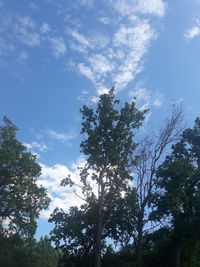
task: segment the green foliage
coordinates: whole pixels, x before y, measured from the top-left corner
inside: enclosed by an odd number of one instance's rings
[[[156,206],[156,210],[151,215],[151,219],[162,220],[163,218],[171,224],[173,228],[173,237],[172,235],[174,249],[179,247],[179,250],[183,250],[186,243],[190,244],[190,247],[196,248],[196,245],[200,238],[200,159],[200,122],[198,118],[193,129],[187,129],[184,131],[180,140],[177,144],[172,147],[173,151],[166,159],[164,163],[159,167],[158,171],[157,194],[155,194],[155,200],[154,205]]]
[[[110,217],[110,219],[105,230],[105,233],[118,245],[125,246],[130,243],[131,239],[132,239],[136,229],[136,225],[138,213],[138,205],[137,196],[135,188],[128,188],[124,196],[120,198],[116,201],[114,209]]]
[[[56,249],[52,247],[50,239],[46,236],[45,237],[41,237],[40,240],[35,242],[32,252],[32,256],[35,260],[35,264],[34,267],[54,267],[58,266],[58,262],[60,257],[61,257],[61,252],[58,250],[54,250]],[[31,267],[33,266],[31,265],[30,265]]]
[[[30,238],[25,240],[21,239],[19,235],[16,234],[9,237],[1,236],[0,239],[0,266],[5,267],[57,267],[59,259],[60,253],[53,248],[48,238],[47,237],[41,238],[38,242],[34,239]]]
[[[111,89],[108,94],[101,95],[96,109],[94,109],[84,105],[81,110],[83,122],[82,125],[82,133],[85,137],[81,144],[81,150],[86,157],[87,161],[84,167],[80,168],[80,179],[83,185],[82,190],[83,196],[86,203],[79,210],[75,207],[71,208],[69,214],[64,214],[63,211],[56,209],[49,220],[55,223],[55,227],[52,233],[52,239],[60,246],[60,239],[65,243],[62,246],[68,249],[71,253],[81,255],[89,255],[90,249],[95,254],[96,260],[95,266],[100,266],[100,255],[105,242],[106,237],[115,235],[116,239],[119,240],[119,233],[123,231],[125,234],[125,221],[123,221],[124,226],[114,229],[117,225],[117,217],[122,210],[122,207],[129,199],[123,200],[122,193],[123,191],[127,196],[130,192],[130,186],[129,181],[133,179],[130,170],[131,162],[131,157],[134,152],[136,145],[133,140],[134,136],[134,131],[141,126],[146,111],[142,112],[136,109],[134,101],[130,104],[126,103],[121,109],[118,108],[119,100],[115,100],[114,89]],[[62,181],[62,186],[69,185],[76,189],[76,184],[68,177]],[[95,189],[91,183],[91,179],[95,185]],[[135,204],[133,204],[131,209],[135,209]],[[73,222],[78,223],[77,227]],[[132,198],[133,202],[136,199]],[[126,212],[128,213],[129,207]]]
[[[55,223],[55,227],[51,234],[51,240],[55,242],[56,247],[61,248],[65,251],[67,251],[68,256],[74,255],[87,256],[91,252],[92,246],[93,234],[94,236],[93,229],[93,215],[91,211],[86,208],[88,207],[83,205],[80,210],[76,207],[71,207],[68,214],[63,211],[58,209],[58,208],[54,210],[53,214],[50,216],[49,221]]]
[[[134,251],[132,247],[130,246],[123,247],[118,251],[114,251],[114,250],[110,244],[106,249],[102,259],[102,267],[107,267],[111,266],[120,267],[135,267],[136,265],[134,264],[135,258]]]
[[[48,207],[49,201],[46,191],[43,187],[37,187],[36,180],[40,173],[40,166],[36,163],[36,159],[34,155],[27,151],[26,147],[16,139],[16,133],[17,129],[8,118],[4,117],[5,126],[0,126],[0,233],[7,236],[16,233],[20,234],[21,236],[34,235],[36,228],[36,220],[38,217],[41,210]]]

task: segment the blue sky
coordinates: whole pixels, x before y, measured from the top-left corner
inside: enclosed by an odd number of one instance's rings
[[[184,107],[186,120],[191,122],[199,115],[200,81],[199,65],[200,61],[200,1],[190,0],[165,1],[161,0],[64,0],[57,1],[53,0],[33,1],[21,0],[0,0],[0,78],[1,82],[0,117],[7,115],[19,128],[18,138],[34,153],[38,155],[38,160],[42,168],[42,175],[39,182],[46,186],[52,199],[49,211],[42,212],[38,229],[37,236],[47,234],[50,228],[47,219],[52,210],[57,206],[67,209],[72,205],[81,203],[72,193],[66,193],[66,189],[59,187],[60,180],[70,173],[74,179],[78,179],[78,173],[76,167],[84,163],[79,151],[79,145],[82,138],[80,131],[81,118],[79,110],[83,104],[95,105],[99,95],[115,85],[117,96],[121,101],[131,101],[136,95],[138,108],[149,108],[150,112],[144,124],[142,131],[146,133],[158,127],[169,113],[172,104],[182,102]]]

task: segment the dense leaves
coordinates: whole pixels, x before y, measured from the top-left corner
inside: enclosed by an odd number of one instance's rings
[[[48,238],[46,237],[42,238],[38,241],[31,238],[24,240],[17,234],[8,237],[0,236],[0,266],[5,267],[57,267],[58,265],[59,258],[61,255],[61,253],[53,248]]]
[[[151,218],[157,220],[167,220],[168,224],[172,226],[173,231],[174,249],[176,252],[175,258],[176,266],[181,266],[182,257],[181,254],[181,250],[187,240],[188,243],[195,248],[200,239],[200,160],[200,124],[198,118],[193,129],[187,129],[184,131],[180,140],[177,144],[173,146],[171,155],[167,157],[163,164],[159,168],[157,174],[159,178],[157,184],[157,192],[155,195],[155,200],[154,205],[157,209],[152,213]],[[191,240],[193,241],[191,245]]]
[[[16,133],[17,129],[8,118],[4,117],[4,121],[5,125],[0,127],[0,233],[7,235],[18,233],[22,236],[34,235],[36,228],[36,220],[38,217],[41,210],[48,207],[49,201],[45,188],[37,186],[36,180],[40,173],[40,166],[36,163],[36,159],[34,155],[27,151],[26,147],[16,139]]]
[[[115,99],[113,88],[108,93],[100,96],[96,109],[85,106],[81,110],[83,122],[82,125],[82,133],[85,137],[81,144],[81,149],[86,157],[87,161],[84,167],[80,171],[80,179],[83,185],[82,190],[86,205],[81,207],[81,210],[70,209],[70,215],[64,215],[62,211],[56,210],[51,218],[52,222],[57,223],[53,232],[54,240],[56,235],[64,235],[64,241],[71,245],[71,241],[75,239],[79,240],[87,237],[90,241],[94,256],[94,266],[100,266],[101,258],[101,253],[105,239],[111,233],[108,228],[111,219],[114,218],[122,196],[122,192],[126,193],[130,189],[129,182],[132,178],[130,171],[131,157],[134,152],[136,145],[133,140],[134,134],[134,130],[140,127],[146,111],[140,111],[136,109],[134,101],[130,104],[126,103],[120,110],[118,107],[119,101]],[[82,223],[79,227],[80,234],[75,227],[71,232],[63,232],[63,228],[64,220],[68,226],[72,217],[76,219],[74,211],[78,216],[82,216]],[[68,184],[72,186],[77,186],[70,180],[69,176],[62,182],[62,186]],[[63,216],[63,225],[58,223],[57,216]],[[90,217],[90,226],[87,222],[88,213]],[[83,248],[82,242],[79,243],[80,249]],[[87,228],[80,227],[87,224]],[[92,179],[95,185],[90,184]]]

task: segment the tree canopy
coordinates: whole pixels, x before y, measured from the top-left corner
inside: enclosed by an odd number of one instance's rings
[[[113,88],[108,93],[100,96],[96,110],[90,107],[84,105],[81,111],[83,120],[81,133],[86,137],[81,144],[81,150],[86,157],[86,164],[80,171],[80,179],[82,183],[82,191],[86,204],[80,208],[87,210],[86,215],[92,213],[90,227],[92,232],[91,239],[91,246],[93,249],[94,258],[93,262],[95,267],[101,266],[101,254],[102,248],[106,235],[106,228],[114,214],[119,200],[122,198],[122,192],[126,193],[129,188],[129,181],[133,179],[129,169],[132,163],[131,158],[137,145],[133,139],[135,134],[134,131],[140,127],[144,118],[145,111],[139,111],[135,106],[134,101],[130,104],[126,103],[121,109],[117,108],[119,101],[115,99]],[[51,221],[58,224],[57,216],[61,211],[55,211],[50,220]],[[62,185],[71,184],[69,185],[76,186],[69,178],[64,179]],[[84,227],[77,232],[71,232],[72,237],[78,235],[80,230],[89,237]],[[71,240],[70,236],[65,237],[63,232],[63,237],[65,241],[71,244]],[[65,224],[69,225],[69,216],[65,216]],[[58,227],[52,232],[55,237],[58,232]],[[95,186],[91,186],[91,180],[95,182]],[[70,214],[74,216],[75,212]],[[83,222],[81,225],[85,225]]]
[[[40,210],[47,208],[50,200],[47,194],[46,189],[41,186],[39,187],[36,182],[41,170],[40,166],[36,161],[36,156],[26,150],[28,149],[20,142],[16,138],[17,127],[6,117],[4,117],[4,125],[0,127],[0,234],[4,234],[6,236],[17,233],[23,236],[32,236],[35,234],[36,226],[36,220],[39,216]]]

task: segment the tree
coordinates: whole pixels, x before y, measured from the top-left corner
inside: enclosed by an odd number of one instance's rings
[[[61,249],[65,252],[64,257],[62,261],[68,264],[66,265],[69,266],[85,266],[89,266],[89,262],[91,262],[94,232],[94,215],[92,210],[88,209],[88,205],[82,205],[80,209],[77,207],[71,207],[68,213],[58,209],[59,208],[55,209],[49,220],[49,221],[54,223],[55,225],[54,229],[51,234],[51,240],[55,243],[56,247]]]
[[[179,139],[184,127],[182,121],[183,123],[183,114],[182,107],[174,106],[172,112],[171,116],[167,119],[157,135],[154,135],[152,138],[150,135],[141,140],[136,152],[136,165],[135,162],[135,157],[133,163],[133,172],[135,175],[135,181],[137,196],[137,211],[136,225],[130,235],[133,238],[137,253],[137,266],[140,267],[143,265],[143,238],[144,234],[148,232],[148,228],[150,231],[149,217],[151,200],[154,192],[156,183],[158,178],[156,175],[157,170],[159,166],[164,159],[164,155],[166,155],[166,150],[169,150],[169,145],[173,143]],[[133,213],[133,217],[136,215]]]
[[[146,111],[140,111],[136,109],[134,101],[131,104],[125,103],[124,107],[120,110],[115,107],[120,103],[114,96],[114,89],[111,89],[108,94],[101,95],[98,102],[96,110],[84,105],[81,111],[83,120],[82,127],[82,133],[85,138],[81,145],[81,149],[87,160],[85,166],[80,171],[80,179],[82,183],[82,192],[86,203],[84,207],[88,210],[92,211],[93,216],[92,229],[93,234],[92,239],[92,245],[94,256],[94,267],[101,267],[101,258],[102,242],[105,238],[104,236],[105,230],[112,216],[112,213],[115,209],[118,201],[122,196],[123,192],[126,192],[129,187],[129,182],[132,178],[129,168],[131,164],[131,156],[134,152],[136,145],[133,141],[134,133],[133,131],[141,126]],[[69,177],[63,181],[62,185],[67,185],[76,186]],[[92,187],[91,180],[96,184],[95,188]],[[56,235],[56,230],[52,232]],[[51,220],[54,221],[53,217]]]
[[[157,193],[153,196],[155,197],[154,202],[156,209],[151,215],[152,218],[156,220],[161,220],[166,224],[171,225],[173,230],[173,235],[174,257],[173,266],[180,267],[178,266],[183,266],[181,252],[182,249],[187,243],[196,250],[196,246],[199,242],[200,234],[199,228],[200,230],[200,120],[198,117],[195,122],[195,126],[191,129],[189,128],[184,131],[180,140],[176,145],[173,145],[171,155],[167,156],[165,160],[158,170],[157,175]]]
[[[31,262],[30,260],[30,267],[54,267],[58,266],[58,262],[60,254],[60,251],[58,251],[54,248],[52,247],[50,239],[46,236],[42,237],[41,237],[39,241],[35,241],[34,244],[35,242],[33,249],[32,257],[35,261],[35,265],[33,265],[33,261]]]
[[[8,118],[4,117],[5,126],[0,126],[0,234],[4,234],[6,236],[17,233],[22,236],[33,236],[36,229],[36,220],[38,217],[41,210],[47,208],[50,200],[47,196],[46,189],[41,186],[39,187],[36,182],[41,169],[38,163],[36,163],[36,157],[28,151],[24,145],[16,139],[16,134],[17,128]]]
[[[38,241],[33,238],[22,239],[17,233],[9,237],[0,236],[0,266],[7,267],[57,267],[59,258],[59,251],[55,250],[51,245],[50,240],[46,237],[42,238]]]

